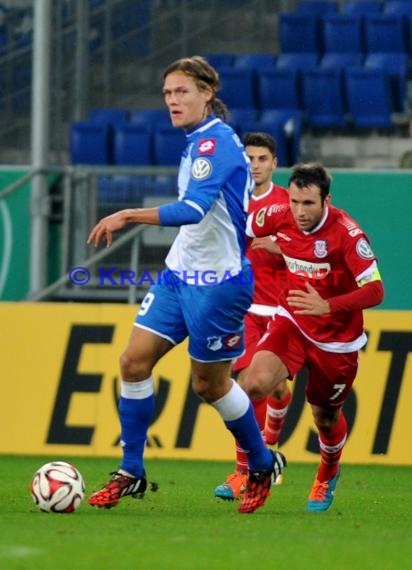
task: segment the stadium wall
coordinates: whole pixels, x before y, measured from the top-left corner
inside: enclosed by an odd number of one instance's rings
[[[22,303],[2,302],[0,306],[2,375],[0,381],[1,409],[0,453],[113,456],[120,455],[117,414],[118,374],[118,358],[128,339],[137,308],[125,305],[95,304]],[[360,371],[346,409],[351,432],[345,452],[345,462],[412,464],[411,444],[412,430],[408,415],[412,392],[412,364],[409,354],[412,350],[412,303],[408,284],[412,273],[412,227],[409,214],[412,210],[411,173],[406,171],[382,172],[333,171],[332,202],[349,212],[368,234],[378,257],[386,291],[385,301],[380,307],[364,314],[370,342],[361,354]],[[191,392],[189,362],[184,343],[166,356],[156,369],[157,406],[155,419],[149,433],[148,456],[205,459],[233,459],[232,441],[214,410],[201,403]],[[27,185],[0,202],[0,282],[8,293],[2,301],[25,298],[28,286],[30,227],[30,186]],[[317,443],[309,408],[304,401],[305,373],[295,383],[293,401],[283,433],[283,448],[291,461],[316,461]],[[0,182],[3,188],[24,173],[0,173]],[[276,172],[276,183],[287,185],[288,171],[280,169]]]
[[[378,255],[381,272],[385,285],[385,299],[380,308],[394,310],[412,310],[412,302],[409,288],[405,286],[412,274],[412,256],[409,251],[409,245],[412,241],[412,227],[410,216],[412,209],[412,171],[359,171],[338,170],[332,171],[333,181],[331,191],[333,204],[346,210],[361,226],[371,239],[374,251]],[[30,184],[9,195],[5,200],[0,200],[0,300],[11,301],[25,299],[29,291],[30,195]],[[59,277],[59,232],[55,223],[50,225],[51,235],[49,253],[48,282]],[[3,188],[25,173],[21,171],[13,172],[0,170],[0,188]],[[277,169],[275,177],[277,184],[287,185],[289,171],[285,169]],[[55,176],[50,178],[51,183],[55,181]]]
[[[120,456],[117,404],[119,389],[118,358],[128,339],[137,307],[126,305],[94,304],[12,303],[0,303],[0,320],[2,324],[1,357],[2,364],[0,454],[46,454],[63,459],[70,456]],[[410,407],[412,397],[412,311],[385,311],[369,310],[365,314],[369,343],[360,356],[360,371],[352,392],[345,406],[350,432],[344,458],[346,463],[366,463],[412,465]],[[147,457],[230,460],[234,457],[233,442],[214,409],[201,402],[191,391],[189,363],[185,343],[177,347],[160,362],[154,371],[157,402],[155,417],[149,432]],[[304,400],[305,373],[294,382],[294,395],[283,434],[283,450],[290,461],[309,462],[317,461],[317,442],[309,407]]]

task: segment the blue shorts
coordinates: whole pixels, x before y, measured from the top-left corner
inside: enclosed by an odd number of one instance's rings
[[[166,279],[152,286],[141,303],[140,309],[135,320],[136,326],[149,330],[176,345],[181,342],[189,336],[189,354],[193,359],[203,362],[214,362],[234,359],[244,352],[243,323],[245,315],[252,302],[253,292],[253,278],[250,265],[246,264],[241,273],[236,277],[218,284],[207,286],[187,284],[168,272]]]

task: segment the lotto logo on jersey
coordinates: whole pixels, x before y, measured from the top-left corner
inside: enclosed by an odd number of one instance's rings
[[[232,334],[234,335],[229,335],[225,337],[224,342],[226,348],[229,349],[233,349],[239,347],[241,343],[242,338],[240,334]]]
[[[198,149],[197,149],[199,154],[204,154],[213,155],[215,151],[216,145],[216,140],[214,139],[201,139],[198,144]]]

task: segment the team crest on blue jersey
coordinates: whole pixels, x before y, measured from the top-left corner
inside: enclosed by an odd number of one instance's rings
[[[215,351],[220,350],[223,346],[222,338],[220,337],[208,337],[207,340],[207,348],[210,350]]]
[[[211,138],[207,139],[201,139],[198,144],[198,148],[197,149],[199,154],[205,154],[212,155],[215,153],[216,145],[216,140]]]
[[[212,166],[209,160],[205,158],[199,158],[196,158],[192,165],[191,172],[192,177],[196,180],[201,180],[205,179],[209,177],[212,171]]]
[[[323,258],[327,256],[328,254],[328,246],[327,241],[323,240],[315,240],[314,247],[314,255],[318,258]]]

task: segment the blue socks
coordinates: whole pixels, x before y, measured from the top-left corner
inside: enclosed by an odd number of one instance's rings
[[[153,417],[155,405],[155,399],[153,391],[153,383],[151,378],[145,381],[136,383],[122,382],[122,386],[121,395],[119,403],[119,411],[121,427],[121,444],[123,451],[123,459],[119,468],[136,477],[141,477],[144,473],[143,455],[147,437],[147,432]]]
[[[253,471],[264,470],[270,471],[273,466],[273,455],[263,442],[262,435],[255,418],[253,407],[249,403],[249,407],[244,415],[237,419],[225,422],[226,427],[230,430],[241,447],[246,452],[248,459],[248,463],[249,469]]]

